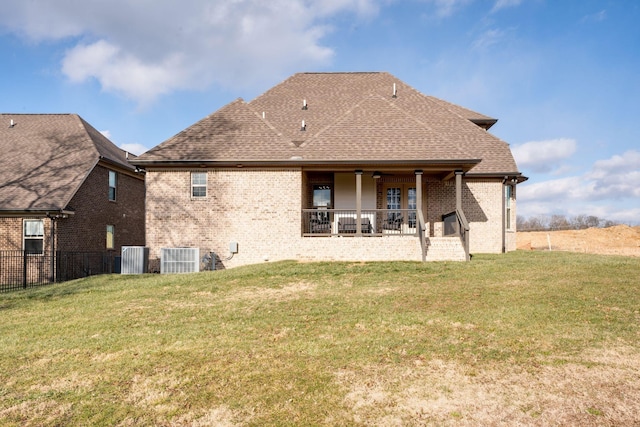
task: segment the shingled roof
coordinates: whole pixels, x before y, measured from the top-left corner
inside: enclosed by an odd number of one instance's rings
[[[126,153],[117,147],[98,131],[76,114],[0,114],[0,193],[0,214],[4,212],[29,212],[62,211],[68,208],[68,204],[80,186],[100,160],[119,168],[133,171],[134,167],[127,160]]]
[[[244,163],[290,164],[294,161],[301,165],[310,164],[414,164],[418,162],[464,164],[475,174],[519,174],[508,144],[487,132],[496,119],[421,93],[387,72],[367,72],[363,73],[297,73],[248,103],[239,98],[137,158],[134,163],[143,166],[179,165],[193,163],[209,164]]]

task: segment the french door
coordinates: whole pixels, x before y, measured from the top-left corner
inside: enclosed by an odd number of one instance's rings
[[[390,183],[385,186],[387,216],[386,221],[390,224],[395,224],[402,227],[403,231],[411,232],[416,226],[416,189],[415,184]]]

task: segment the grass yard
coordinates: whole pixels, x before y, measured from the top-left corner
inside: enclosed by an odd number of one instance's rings
[[[475,255],[471,263],[310,263],[280,262],[191,275],[100,276],[23,292],[0,294],[0,426],[103,425],[108,426],[363,425],[640,425],[640,259],[568,253],[520,251],[502,255]]]

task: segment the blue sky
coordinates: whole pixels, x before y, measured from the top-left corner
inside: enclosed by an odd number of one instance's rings
[[[191,0],[179,1],[151,0],[2,0],[0,19],[0,113],[77,113],[121,147],[138,154],[156,145],[238,97],[249,101],[297,71],[388,71],[416,89],[499,119],[491,132],[511,145],[520,170],[531,179],[518,187],[518,214],[526,217],[553,214],[573,215],[586,214],[630,224],[640,223],[640,2],[633,0]]]

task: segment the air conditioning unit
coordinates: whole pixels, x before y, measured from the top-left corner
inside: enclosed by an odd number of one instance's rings
[[[121,253],[121,274],[142,274],[147,272],[149,253],[149,248],[138,246],[123,246]]]
[[[200,263],[199,248],[161,248],[161,274],[174,273],[187,273],[198,272]]]

